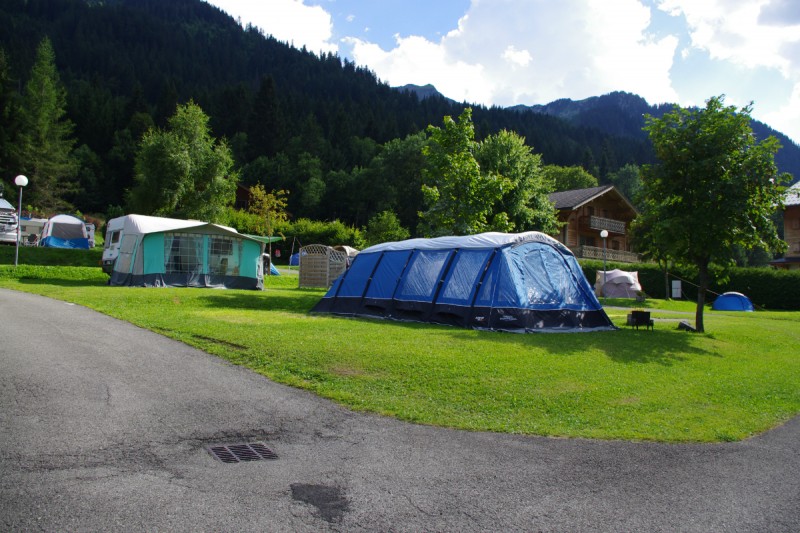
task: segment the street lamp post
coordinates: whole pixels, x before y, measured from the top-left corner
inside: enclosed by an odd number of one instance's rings
[[[601,230],[600,235],[603,240],[603,285],[601,293],[605,297],[605,290],[607,270],[606,265],[606,240],[608,236],[608,230]]]
[[[15,257],[15,262],[14,264],[16,269],[18,264],[19,246],[20,241],[21,237],[21,217],[22,195],[23,188],[28,185],[28,178],[23,175],[18,175],[15,179],[15,183],[19,188],[19,205],[18,209],[17,232],[16,246]]]

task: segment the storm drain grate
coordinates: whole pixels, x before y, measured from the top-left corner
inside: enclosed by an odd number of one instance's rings
[[[256,461],[264,459],[278,459],[277,454],[268,448],[262,443],[245,443],[241,444],[213,446],[209,448],[210,453],[216,458],[225,463],[235,463],[251,461]]]

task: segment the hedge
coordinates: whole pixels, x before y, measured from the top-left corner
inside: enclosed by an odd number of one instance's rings
[[[707,298],[708,303],[713,302],[717,295],[729,291],[739,292],[748,296],[757,308],[777,310],[800,310],[800,270],[791,271],[774,269],[766,268],[735,268],[728,270],[726,281],[720,269],[711,268],[711,281]],[[648,297],[663,299],[667,297],[667,288],[663,272],[657,264],[636,264],[608,262],[606,268],[610,270],[617,269],[628,271],[637,271],[640,283]],[[690,300],[697,300],[697,270],[691,267],[672,267],[669,271],[669,281],[681,278],[684,297]],[[604,270],[602,261],[590,260],[580,260],[583,271],[592,286],[596,278],[596,272]]]

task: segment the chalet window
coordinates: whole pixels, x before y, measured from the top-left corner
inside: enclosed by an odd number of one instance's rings
[[[796,219],[793,219],[791,222],[791,228],[794,229],[800,229],[800,218]]]
[[[592,206],[587,206],[586,209],[588,216],[594,216],[594,207]]]

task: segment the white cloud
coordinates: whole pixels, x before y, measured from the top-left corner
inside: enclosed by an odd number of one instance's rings
[[[767,113],[760,119],[767,123],[773,128],[787,135],[795,142],[800,144],[800,81],[794,85],[792,93],[788,101],[779,107],[776,111]]]
[[[243,25],[252,24],[281,41],[289,43],[298,48],[305,46],[310,52],[337,52],[338,46],[330,41],[332,34],[332,22],[330,14],[319,6],[306,6],[302,0],[206,0],[211,4],[215,5],[235,18],[240,18]]]
[[[765,122],[800,143],[800,5],[794,0],[707,0],[700,2],[693,0],[661,0],[659,8],[675,16],[683,15],[689,28],[692,47],[706,52],[713,59],[730,62],[746,70],[765,69],[779,73],[791,89],[791,95],[785,103],[772,100],[760,101],[753,114],[755,118]],[[745,100],[757,100],[756,95],[748,95]]]
[[[352,55],[357,63],[366,65],[377,74],[380,79],[393,86],[409,84],[433,84],[437,89],[448,97],[469,102],[480,103],[489,101],[492,93],[491,84],[485,80],[482,66],[448,58],[444,48],[421,37],[415,36],[404,38],[396,36],[397,46],[389,52],[382,50],[378,45],[354,38],[344,38],[345,43],[352,46]]]
[[[528,65],[531,62],[532,58],[531,54],[526,50],[517,50],[514,45],[509,45],[502,54],[502,58],[513,65],[524,67]]]
[[[418,36],[398,39],[395,49],[385,51],[365,42],[351,40],[355,62],[369,66],[382,79],[393,85],[409,83],[432,83],[445,95],[455,99],[490,105],[506,105],[545,103],[561,97],[583,98],[616,90],[635,92],[654,102],[673,101],[677,98],[668,76],[677,44],[677,38],[669,37],[657,41],[647,34],[651,12],[637,0],[618,0],[614,2],[599,0],[512,0],[498,1],[473,0],[468,12],[458,23],[458,27],[435,43]]]
[[[788,14],[791,8],[784,0],[705,0],[701,2],[694,0],[661,0],[659,8],[673,15],[683,15],[688,25],[693,46],[708,52],[711,58],[730,61],[747,68],[763,67],[778,70],[787,78],[800,75],[800,59],[787,52],[800,42],[800,18],[786,18],[783,24],[777,23],[775,13]]]

